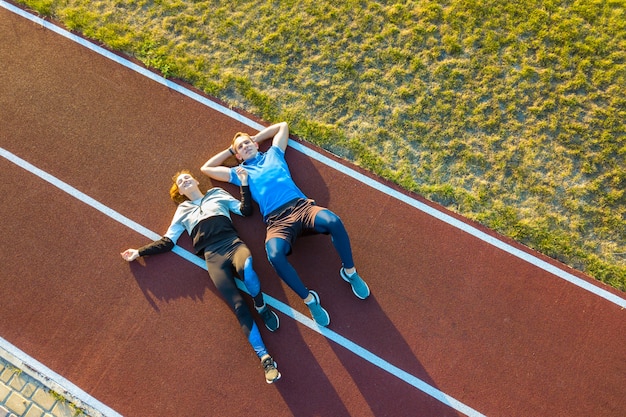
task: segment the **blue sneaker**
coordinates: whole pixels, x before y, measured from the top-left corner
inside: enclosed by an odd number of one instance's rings
[[[311,313],[313,320],[319,325],[324,327],[329,325],[330,321],[330,317],[327,311],[321,306],[320,301],[318,294],[314,291],[310,290],[310,294],[312,294],[314,299],[309,303],[305,303],[308,307]]]
[[[257,309],[267,329],[272,332],[276,331],[279,327],[279,319],[275,312],[271,310],[266,303],[261,309]]]
[[[351,284],[352,290],[355,295],[360,299],[366,299],[370,294],[370,290],[368,286],[362,278],[356,272],[350,276],[348,276],[343,267],[340,270],[340,274],[343,280]]]

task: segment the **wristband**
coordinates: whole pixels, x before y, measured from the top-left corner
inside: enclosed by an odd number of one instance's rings
[[[228,150],[230,153],[230,154],[234,156],[235,154],[233,150],[232,151],[232,147],[229,147]]]

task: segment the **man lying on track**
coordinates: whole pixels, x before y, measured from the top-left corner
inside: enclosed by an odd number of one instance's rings
[[[282,122],[265,128],[254,136],[244,133],[237,133],[229,148],[213,156],[201,167],[201,171],[213,179],[240,185],[239,170],[243,167],[249,174],[249,183],[253,199],[258,203],[267,227],[265,245],[268,259],[282,280],[301,297],[310,310],[313,319],[321,326],[327,326],[330,322],[329,313],[321,306],[319,295],[305,286],[296,271],[287,259],[298,236],[318,233],[329,234],[343,264],[339,271],[340,277],[351,285],[353,293],[360,299],[366,299],[370,294],[370,288],[355,270],[349,237],[342,221],[336,214],[326,208],[317,206],[314,200],[308,199],[293,181],[284,156],[289,138],[289,129],[287,123]],[[237,167],[230,168],[222,165],[233,154],[243,163]],[[259,152],[259,143],[272,137],[272,145],[267,152]]]

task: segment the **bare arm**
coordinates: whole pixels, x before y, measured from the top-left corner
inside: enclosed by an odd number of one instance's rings
[[[252,138],[255,142],[259,143],[268,139],[272,137],[272,145],[278,147],[285,152],[288,143],[289,137],[289,128],[287,122],[281,122],[270,126],[262,130],[254,136]]]
[[[227,182],[230,180],[230,168],[226,167],[222,165],[232,154],[229,148],[218,153],[210,158],[201,168],[201,172],[210,177],[216,180]]]

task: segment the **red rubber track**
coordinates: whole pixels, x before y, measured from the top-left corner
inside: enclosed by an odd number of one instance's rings
[[[265,341],[284,375],[276,384],[266,385],[258,361],[237,327],[236,319],[216,293],[205,271],[172,253],[151,257],[129,264],[120,257],[120,250],[145,244],[150,240],[11,162],[0,157],[3,240],[0,251],[0,336],[125,416],[229,416],[252,415],[299,416],[457,416],[462,414],[282,313],[280,330],[274,334],[261,329]],[[291,259],[309,287],[317,290],[331,317],[330,329],[486,416],[617,417],[626,416],[626,313],[620,307],[401,202],[291,148],[286,152],[295,180],[306,193],[341,216],[350,233],[358,269],[373,290],[369,300],[359,301],[338,275],[339,261],[327,236],[300,238]],[[164,233],[175,209],[167,194],[171,175],[182,167],[197,171],[207,158],[225,147],[234,133],[248,127],[23,18],[0,8],[0,141],[3,148],[154,232]],[[234,220],[252,251],[265,292],[309,317],[304,304],[282,284],[268,263],[263,250],[264,227],[258,213],[252,218]],[[624,295],[570,269],[567,271],[614,294]],[[560,268],[568,268],[540,255],[534,255]],[[189,249],[188,237],[178,243]],[[230,185],[219,184],[235,194]]]

